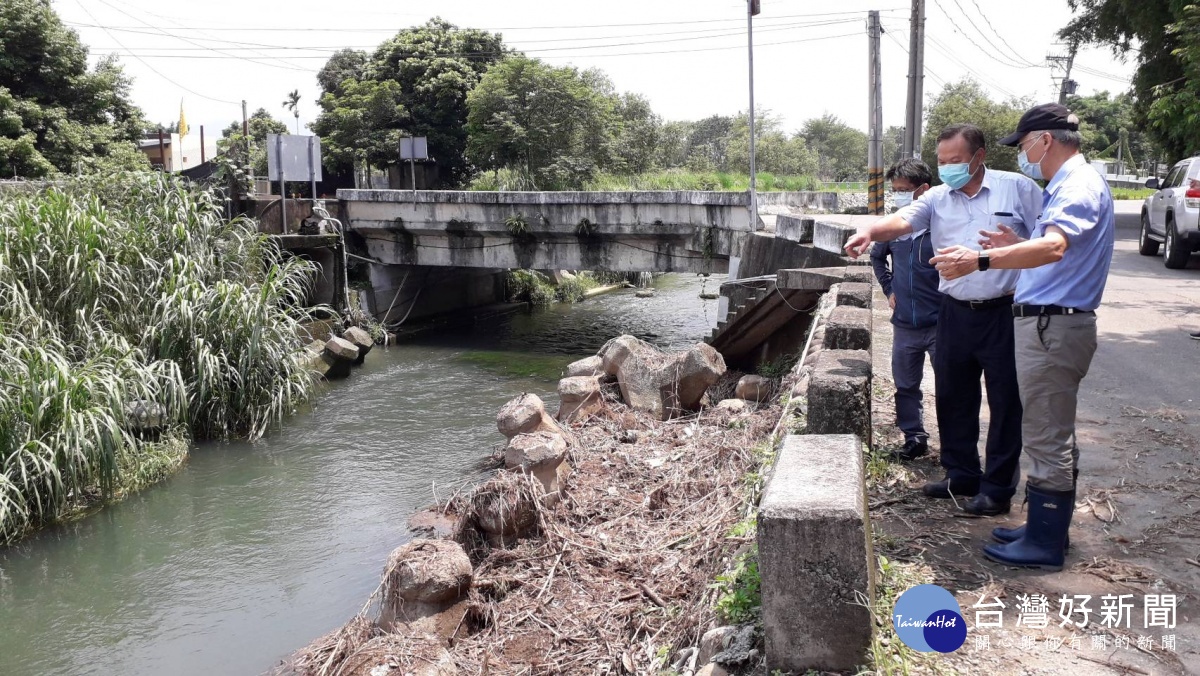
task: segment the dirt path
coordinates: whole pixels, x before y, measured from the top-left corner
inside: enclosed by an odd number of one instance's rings
[[[1200,673],[1200,465],[1197,460],[1200,438],[1200,342],[1189,340],[1187,332],[1200,330],[1200,255],[1184,270],[1165,270],[1160,257],[1141,257],[1136,250],[1136,212],[1127,211],[1118,221],[1118,241],[1106,297],[1099,314],[1100,346],[1081,394],[1078,436],[1082,451],[1080,490],[1066,569],[1061,574],[1014,570],[988,562],[980,552],[993,526],[1022,524],[1025,512],[1017,508],[1007,518],[969,519],[948,502],[928,500],[918,493],[922,482],[942,477],[935,453],[903,469],[889,467],[871,495],[880,553],[896,561],[925,563],[934,581],[956,593],[971,630],[967,645],[955,654],[923,663],[928,669],[978,673]],[[893,413],[888,315],[876,310],[876,363],[876,449],[885,450],[903,440],[891,422]],[[1175,629],[1143,627],[1146,594],[1176,594],[1178,605]],[[1044,594],[1049,599],[1049,629],[1017,627],[1018,595]],[[1059,627],[1059,600],[1064,595],[1090,595],[1091,623],[1072,631]],[[1102,595],[1133,594],[1129,626],[1101,626]],[[981,595],[1004,602],[1003,628],[980,628],[975,622]],[[927,424],[933,433],[932,373],[927,370]],[[1164,636],[1174,636],[1174,650],[1162,648]]]

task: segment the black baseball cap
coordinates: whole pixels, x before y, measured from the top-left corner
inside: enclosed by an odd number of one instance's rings
[[[1032,131],[1066,130],[1075,131],[1079,129],[1078,118],[1071,113],[1066,107],[1056,103],[1047,103],[1032,108],[1023,114],[1018,124],[1016,132],[1000,139],[999,144],[1007,146],[1017,146],[1020,140],[1026,134]]]

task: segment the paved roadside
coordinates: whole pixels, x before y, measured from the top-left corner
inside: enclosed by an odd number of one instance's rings
[[[893,560],[927,565],[934,581],[956,592],[973,633],[963,650],[938,660],[943,668],[961,672],[1020,673],[1200,673],[1200,457],[1200,341],[1189,340],[1188,332],[1200,330],[1200,254],[1183,270],[1166,270],[1160,257],[1139,256],[1137,243],[1140,202],[1120,202],[1113,266],[1103,304],[1098,313],[1100,345],[1081,393],[1078,430],[1082,471],[1067,566],[1060,574],[1013,570],[985,561],[980,550],[993,526],[1021,524],[1025,515],[1017,505],[1009,516],[995,519],[967,519],[951,503],[924,499],[918,492],[922,482],[942,477],[935,456],[898,468],[895,488],[871,495],[874,526],[882,535],[881,553]],[[889,428],[892,390],[886,354],[891,345],[886,313],[876,312],[876,340],[882,344],[876,359],[877,450],[899,443],[894,427]],[[1174,628],[1145,627],[1144,602],[1147,595],[1175,594],[1179,604]],[[1020,595],[1045,594],[1049,599],[1049,629],[1017,627]],[[1090,594],[1091,623],[1085,628],[1060,627],[1060,597]],[[1132,615],[1117,627],[1101,624],[1102,596],[1132,595]],[[1004,628],[977,628],[975,603],[983,596],[1005,602]],[[927,424],[933,432],[932,374],[927,371]],[[1175,647],[1163,649],[1169,635]]]

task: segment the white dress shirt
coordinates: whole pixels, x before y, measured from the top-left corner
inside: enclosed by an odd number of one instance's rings
[[[1043,203],[1042,189],[1033,181],[1021,174],[984,168],[985,174],[979,190],[972,198],[960,190],[951,190],[945,183],[932,188],[918,200],[898,211],[898,215],[916,231],[930,229],[935,250],[960,245],[981,251],[979,230],[997,231],[997,224],[1007,225],[1023,238],[1028,238],[1036,227]],[[1020,271],[991,269],[952,280],[940,279],[938,290],[960,300],[986,300],[1011,294],[1015,291]]]

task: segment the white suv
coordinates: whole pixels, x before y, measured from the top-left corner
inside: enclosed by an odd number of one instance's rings
[[[1146,199],[1141,212],[1141,231],[1139,241],[1139,252],[1143,255],[1151,256],[1159,254],[1160,243],[1165,244],[1164,263],[1167,268],[1184,268],[1187,264],[1191,253],[1200,249],[1200,157],[1193,157],[1176,163],[1161,182],[1155,177],[1146,182],[1146,187],[1157,191]]]

